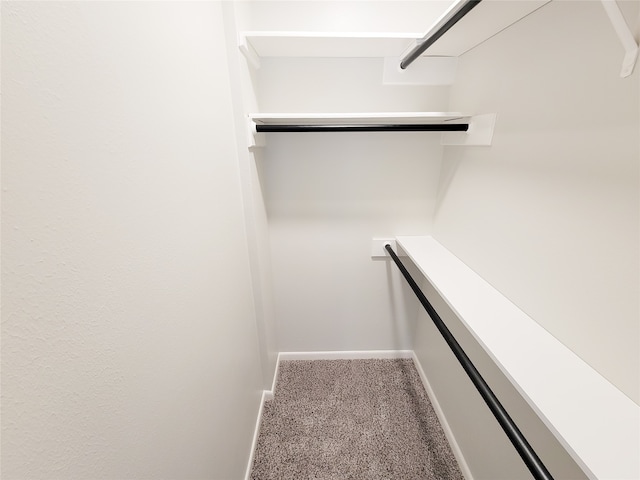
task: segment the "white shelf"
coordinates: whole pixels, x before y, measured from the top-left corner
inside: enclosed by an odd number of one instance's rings
[[[425,32],[345,32],[273,31],[244,31],[239,33],[239,45],[241,50],[255,66],[259,66],[260,58],[269,57],[379,57],[400,57],[425,37]],[[483,2],[457,23],[425,52],[425,56],[459,56],[518,21],[551,0],[520,0],[507,2]],[[430,25],[425,25],[427,33]]]
[[[457,112],[369,112],[367,113],[257,113],[249,114],[249,118],[257,124],[268,125],[281,125],[285,124],[308,125],[349,124],[422,124],[467,123],[472,116]]]
[[[300,126],[343,125],[398,125],[415,124],[422,125],[469,124],[467,132],[442,132],[441,143],[445,145],[472,146],[487,146],[491,145],[496,116],[495,114],[472,115],[458,112],[368,112],[366,113],[253,113],[248,115],[249,126],[249,148],[260,147],[265,145],[264,133],[257,133],[256,125],[296,125]]]
[[[307,32],[285,31],[246,31],[240,33],[240,44],[251,47],[258,57],[375,57],[398,56],[417,39],[422,37],[424,33],[382,33],[352,32]]]
[[[436,56],[459,56],[472,49],[486,40],[499,33],[546,4],[551,0],[519,0],[517,1],[484,1],[474,8],[432,45],[426,50],[425,55]],[[431,29],[426,32],[429,34]]]
[[[431,237],[399,236],[397,242],[425,276],[506,376],[574,459],[591,479],[640,479],[640,407],[457,258]]]

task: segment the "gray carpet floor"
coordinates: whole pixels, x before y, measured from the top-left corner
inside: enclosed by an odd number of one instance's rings
[[[316,479],[320,480],[349,479],[464,480],[412,361],[413,360],[357,360],[281,361],[274,399],[265,403],[251,475],[252,480]]]

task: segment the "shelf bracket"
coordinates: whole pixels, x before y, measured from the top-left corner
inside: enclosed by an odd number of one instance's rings
[[[264,136],[264,133],[258,133],[256,123],[253,119],[249,118],[248,121],[248,149],[251,151],[255,149],[255,148],[264,147],[266,144]]]
[[[620,76],[624,78],[630,76],[634,69],[638,57],[639,47],[630,29],[625,20],[616,0],[600,0],[625,50],[625,54],[621,71]]]
[[[472,115],[469,122],[469,129],[465,132],[443,132],[441,140],[441,145],[472,146],[491,146],[497,114],[495,113],[489,113],[491,114]]]
[[[238,39],[238,46],[241,52],[245,57],[246,59],[255,69],[259,69],[261,65],[260,57],[250,43],[246,35],[239,34]]]

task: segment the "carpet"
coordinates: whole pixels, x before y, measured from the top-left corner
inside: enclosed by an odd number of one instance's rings
[[[265,403],[251,474],[251,480],[315,479],[320,480],[348,479],[464,480],[413,363],[410,359],[368,360],[353,360],[281,361],[274,399]]]

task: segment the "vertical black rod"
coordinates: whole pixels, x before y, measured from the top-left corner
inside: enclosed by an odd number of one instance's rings
[[[389,244],[384,247],[398,267],[445,340],[474,385],[516,449],[531,473],[536,480],[553,480],[553,478],[524,436],[513,421],[493,392],[435,310]]]
[[[453,16],[449,19],[435,32],[429,37],[425,39],[413,48],[402,60],[400,65],[401,69],[405,69],[427,49],[434,43],[481,1],[482,0],[467,0]]]

